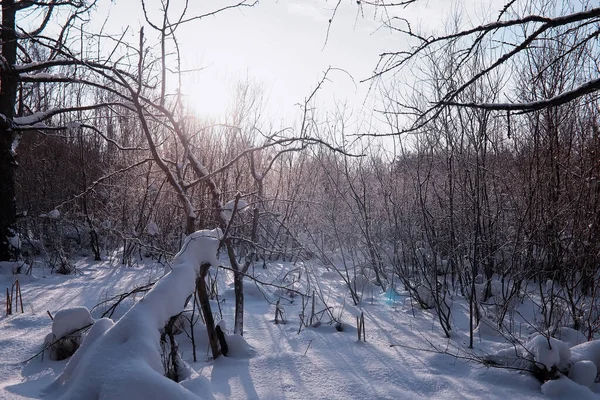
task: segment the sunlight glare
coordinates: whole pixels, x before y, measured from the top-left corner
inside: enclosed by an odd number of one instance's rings
[[[184,100],[188,107],[201,117],[216,117],[225,116],[232,102],[232,88],[230,84],[218,74],[212,73],[207,71],[203,71],[193,78],[183,84],[182,92]]]

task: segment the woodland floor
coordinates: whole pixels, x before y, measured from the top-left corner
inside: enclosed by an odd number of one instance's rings
[[[344,330],[339,332],[326,320],[318,327],[303,328],[298,335],[302,302],[299,296],[291,298],[279,295],[279,290],[246,282],[244,337],[249,345],[246,356],[220,358],[215,361],[208,359],[206,340],[198,340],[198,362],[193,362],[191,343],[183,334],[179,340],[183,357],[199,375],[183,385],[205,399],[471,399],[543,398],[539,383],[527,373],[487,367],[452,356],[469,357],[464,344],[468,342],[468,307],[464,300],[456,299],[452,307],[454,329],[451,339],[446,339],[432,313],[414,306],[402,293],[377,293],[372,287],[363,292],[362,310],[365,316],[366,342],[357,341],[356,321],[357,307],[347,305],[351,302],[343,282],[335,273],[313,264],[310,268],[318,279],[324,299],[332,306],[335,317],[341,314]],[[32,276],[19,276],[25,312],[0,317],[0,399],[40,398],[45,387],[60,374],[67,361],[53,361],[39,357],[23,362],[41,350],[44,338],[51,330],[51,321],[46,311],[53,313],[64,308],[84,305],[90,309],[102,301],[160,277],[164,267],[149,262],[130,268],[82,260],[78,264],[78,274],[71,276],[51,275],[49,269],[35,268]],[[233,324],[233,296],[231,277],[221,270],[217,276],[221,295],[221,311],[229,329]],[[263,282],[281,281],[285,273],[300,266],[287,263],[272,263],[268,269],[256,268],[255,273]],[[485,355],[507,346],[501,337],[478,335],[474,352]],[[280,297],[287,324],[274,324],[275,302]],[[0,274],[0,288],[10,287],[15,277],[9,274]],[[119,307],[114,317],[118,318],[132,304],[133,298]],[[97,318],[106,307],[98,307],[92,314]]]

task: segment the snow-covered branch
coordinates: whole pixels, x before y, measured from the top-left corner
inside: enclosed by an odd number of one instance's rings
[[[119,106],[127,108],[130,108],[130,105],[126,103],[116,102],[107,102],[103,103],[99,103],[90,105],[82,106],[59,108],[55,108],[48,110],[37,112],[27,116],[19,117],[14,118],[12,122],[15,129],[21,130],[26,129],[44,129],[45,125],[38,125],[42,122],[47,120],[56,115],[74,112],[86,111],[108,107]]]
[[[196,276],[200,273],[200,265],[218,265],[216,255],[219,242],[220,231],[216,230],[197,231],[187,238],[181,250],[175,257],[172,271],[158,281],[142,300],[135,305],[117,322],[104,318],[96,321],[80,347],[70,360],[62,374],[47,388],[46,398],[66,400],[82,400],[104,398],[156,398],[199,399],[193,393],[166,377],[161,359],[159,331],[171,317],[182,311],[187,298],[195,289]]]

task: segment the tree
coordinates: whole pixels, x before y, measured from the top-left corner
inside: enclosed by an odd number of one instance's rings
[[[430,99],[431,103],[424,109],[416,110],[407,105],[397,112],[401,115],[415,117],[408,126],[395,133],[414,132],[439,116],[444,108],[451,106],[476,108],[511,113],[525,113],[563,104],[585,96],[592,97],[600,90],[600,74],[597,70],[585,81],[547,96],[541,95],[526,101],[520,100],[508,92],[504,93],[505,101],[498,100],[491,102],[461,101],[460,95],[471,87],[485,81],[491,73],[504,73],[512,65],[519,65],[528,50],[538,47],[545,42],[570,42],[570,46],[563,47],[561,51],[554,53],[548,64],[560,63],[562,59],[571,57],[573,53],[584,47],[588,49],[587,57],[597,60],[600,48],[595,44],[600,34],[597,24],[600,20],[600,8],[588,1],[575,3],[564,1],[523,2],[516,0],[507,1],[498,13],[495,21],[437,36],[417,31],[395,9],[413,5],[420,0],[411,0],[397,3],[381,1],[373,2],[358,2],[360,8],[364,4],[386,9],[384,25],[394,31],[406,36],[410,44],[409,50],[391,51],[382,53],[374,74],[368,79],[383,78],[389,75],[397,76],[399,72],[412,77],[412,68],[421,62],[432,52],[452,51],[455,57],[453,74],[464,77],[455,87],[448,88],[439,99]],[[472,61],[478,57],[483,45],[487,55],[477,69],[472,68]],[[509,74],[505,74],[505,83],[511,83]],[[486,44],[493,43],[493,47]]]
[[[13,260],[18,256],[19,241],[16,229],[17,215],[15,199],[15,170],[17,166],[16,153],[20,132],[31,128],[38,123],[49,119],[55,115],[71,111],[67,109],[57,109],[27,117],[22,116],[24,106],[18,96],[25,82],[48,82],[62,80],[42,73],[53,67],[64,65],[74,65],[82,62],[71,57],[65,57],[68,53],[66,46],[70,30],[76,20],[82,17],[95,5],[95,1],[56,1],[41,2],[8,0],[2,2],[1,52],[2,56],[0,70],[0,204],[0,260]],[[62,30],[53,38],[42,36],[52,18],[57,14],[59,9],[68,9]],[[21,13],[30,13],[33,9],[43,15],[36,27],[29,31],[18,25]],[[36,60],[28,51],[28,47],[34,44],[50,50],[46,52],[47,58],[43,60]],[[18,114],[16,108],[18,102],[19,108]],[[82,110],[91,108],[86,106]]]

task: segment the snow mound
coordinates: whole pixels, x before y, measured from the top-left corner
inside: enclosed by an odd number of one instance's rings
[[[476,329],[476,332],[483,337],[501,337],[502,333],[500,332],[496,323],[492,321],[488,318],[484,316],[482,316]]]
[[[593,362],[586,360],[575,363],[569,372],[569,378],[575,382],[581,385],[589,387],[593,384],[597,375],[597,367]]]
[[[561,327],[557,329],[555,337],[560,340],[566,343],[570,347],[572,347],[586,342],[587,340],[584,334],[574,329],[567,327]]]
[[[228,202],[223,206],[223,210],[229,211],[232,212],[235,206],[235,199]],[[248,204],[245,200],[241,199],[239,199],[237,205],[237,210],[240,211],[244,209],[248,206]]]
[[[86,328],[94,324],[94,320],[86,307],[76,307],[58,311],[53,319],[52,332],[47,335],[44,340],[44,351],[50,360],[63,360],[70,357],[75,353],[82,343],[83,335]]]
[[[148,235],[152,236],[156,236],[159,232],[159,230],[158,226],[155,221],[151,221],[148,223],[147,230]]]
[[[546,381],[541,387],[541,391],[545,396],[553,398],[569,399],[586,400],[597,400],[598,398],[597,394],[593,393],[590,389],[575,382],[563,376],[562,375],[559,379]]]
[[[255,353],[254,349],[249,345],[241,335],[237,334],[231,335],[226,335],[226,341],[228,346],[228,350],[227,357],[232,358],[239,358],[244,359],[252,357]]]
[[[52,327],[52,332],[56,339],[60,339],[67,335],[79,330],[94,323],[94,320],[91,315],[89,310],[85,307],[73,307],[75,308],[64,309],[57,312],[54,317]]]
[[[235,199],[228,202],[223,206],[223,210],[222,213],[226,220],[230,220],[233,214],[235,206]],[[236,213],[237,212],[243,211],[247,208],[248,204],[245,200],[241,199],[239,199],[237,205]]]
[[[416,293],[418,297],[418,298],[423,304],[429,308],[433,308],[435,307],[435,303],[434,296],[430,288],[424,285],[421,285],[416,288]]]
[[[0,261],[0,276],[2,275],[11,276],[15,274],[16,274],[19,269],[23,264],[22,262],[14,261],[16,262],[4,261]]]
[[[538,334],[528,341],[524,355],[524,357],[535,362],[538,367],[543,368],[549,371],[554,367],[560,369],[564,369],[568,366],[571,356],[571,352],[567,344],[560,340],[553,338],[548,338],[542,334]]]
[[[60,214],[59,210],[55,209],[51,211],[47,214],[48,219],[49,218],[54,219],[58,219],[60,218]]]
[[[594,363],[597,367],[600,365],[600,340],[595,340],[580,344],[571,348],[571,361],[574,363],[581,361],[590,361]]]
[[[207,263],[217,265],[216,255],[219,244],[219,230],[195,232],[187,238],[181,250],[174,258],[172,271],[159,280],[143,299],[126,312],[120,320],[113,325],[111,320],[101,320],[96,323],[78,350],[70,360],[62,374],[48,387],[45,398],[66,400],[119,399],[199,399],[196,395],[177,383],[165,377],[161,358],[160,331],[171,316],[176,315],[181,311],[189,294],[194,291],[196,277],[202,264]]]

